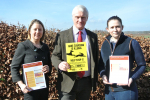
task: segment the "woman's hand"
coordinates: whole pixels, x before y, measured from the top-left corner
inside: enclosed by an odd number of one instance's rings
[[[109,83],[106,75],[103,75],[102,77],[104,85],[105,84],[110,84],[111,85],[113,83]]]
[[[129,78],[128,84],[118,83],[117,84],[117,85],[122,86],[126,86],[130,87],[131,84],[133,80],[131,79],[133,78]],[[102,76],[103,82],[104,84],[108,84],[112,85],[114,83],[109,83],[106,75],[104,75]]]
[[[49,66],[48,65],[44,65],[42,68],[42,70],[44,73],[48,73],[49,71]]]
[[[32,91],[32,89],[24,84],[22,81],[19,81],[17,82],[23,93],[27,93]]]
[[[132,78],[129,78],[128,86],[129,88],[132,82],[133,82]]]
[[[131,79],[133,78],[129,78],[128,83],[128,84],[117,83],[117,85],[122,86],[126,86],[130,87],[131,84],[133,80]]]

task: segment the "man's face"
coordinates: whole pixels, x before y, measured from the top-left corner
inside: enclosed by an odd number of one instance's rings
[[[84,27],[88,18],[86,14],[84,12],[80,11],[75,11],[73,15],[73,22],[76,28],[80,30],[82,30]]]

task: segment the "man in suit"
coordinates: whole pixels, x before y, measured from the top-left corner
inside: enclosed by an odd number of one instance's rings
[[[59,93],[59,99],[62,100],[89,100],[90,96],[91,90],[94,91],[96,90],[96,83],[98,79],[98,69],[97,71],[98,63],[98,44],[97,35],[94,33],[90,31],[85,28],[85,25],[88,19],[88,12],[87,8],[82,5],[78,5],[73,9],[72,13],[72,17],[74,25],[69,29],[61,32],[57,34],[55,42],[55,46],[54,51],[53,50],[51,61],[52,59],[52,63],[57,70],[58,72],[57,88]],[[88,67],[88,71],[85,71],[83,75],[83,76],[78,75],[78,72],[67,72],[67,69],[71,68],[69,67],[71,66],[67,63],[66,54],[66,43],[78,42],[79,31],[81,31],[82,35],[81,33],[82,42],[86,42],[87,51]]]

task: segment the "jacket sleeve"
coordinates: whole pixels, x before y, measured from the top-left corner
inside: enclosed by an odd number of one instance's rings
[[[99,52],[98,39],[97,34],[96,36],[96,40],[95,38],[96,42],[96,51],[95,49],[96,53],[95,65],[95,69],[96,77],[95,75],[96,81],[97,83],[98,79],[98,72],[99,74],[98,69],[98,58]]]
[[[22,80],[22,76],[21,78],[19,71],[23,63],[25,54],[25,48],[23,44],[21,43],[19,43],[16,50],[15,49],[15,53],[11,64],[11,73],[13,82],[17,82],[21,80]]]
[[[103,75],[106,75],[104,64],[102,56],[103,51],[102,53],[102,49],[101,49],[99,62],[98,66],[98,70],[100,74],[101,78]]]
[[[59,71],[58,66],[62,61],[62,56],[61,43],[60,35],[58,32],[55,40],[55,45],[52,55],[51,59],[52,63],[52,64],[56,69],[59,73],[58,69]]]
[[[49,71],[48,75],[51,75],[52,67],[50,56],[50,51],[48,45],[45,44],[48,52],[48,61]]]
[[[136,40],[133,40],[132,43],[133,52],[132,50],[133,55],[133,59],[134,58],[137,65],[137,66],[133,72],[131,74],[132,76],[130,77],[134,80],[135,80],[141,76],[141,73],[142,75],[145,70],[146,66],[146,64],[145,59],[143,53],[139,44]]]

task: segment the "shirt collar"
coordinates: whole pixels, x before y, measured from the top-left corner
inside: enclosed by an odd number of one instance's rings
[[[112,36],[110,39],[110,42],[115,43],[117,43],[118,40],[114,39],[113,38]]]
[[[84,27],[82,30],[77,29],[73,24],[73,32],[75,35],[78,34],[79,30],[80,32],[81,30],[84,35],[86,32]]]

